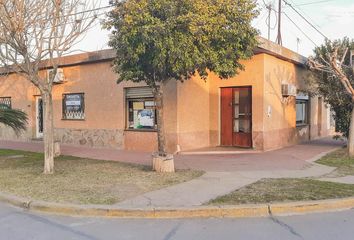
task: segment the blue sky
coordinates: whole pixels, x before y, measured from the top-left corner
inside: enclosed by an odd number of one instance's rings
[[[346,36],[354,39],[354,0],[285,0],[291,4],[326,36],[330,39],[336,39]],[[293,10],[284,4],[283,10],[311,40],[310,40],[294,26],[283,13],[282,20],[282,37],[284,46],[300,53],[305,56],[309,56],[317,43],[318,46],[324,42],[324,37],[318,33],[308,24]],[[97,22],[90,32],[87,33],[83,41],[78,44],[77,48],[87,51],[93,51],[108,48],[107,44],[108,38],[108,32],[101,29],[99,22]],[[258,6],[261,11],[257,19],[253,20],[253,26],[260,30],[261,35],[266,38],[268,34],[266,21],[268,13],[264,6],[263,0],[257,0]],[[271,15],[271,27],[276,26],[276,13],[273,11]],[[271,3],[277,11],[278,0],[264,0],[265,3]],[[276,41],[277,28],[271,30],[271,40]],[[108,0],[101,0],[99,6],[108,6]],[[299,38],[299,44],[296,43]],[[97,1],[95,0],[87,0],[90,1]]]

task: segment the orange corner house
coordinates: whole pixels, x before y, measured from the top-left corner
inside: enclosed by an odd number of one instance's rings
[[[206,147],[225,146],[252,148],[260,150],[270,150],[329,135],[331,131],[331,117],[329,108],[320,97],[310,97],[306,92],[306,80],[308,73],[304,66],[306,58],[261,38],[262,42],[255,51],[255,55],[249,60],[243,62],[246,69],[233,78],[221,79],[211,72],[206,82],[196,76],[183,83],[171,81],[164,85],[164,118],[167,147],[170,152],[182,151]],[[60,76],[53,89],[55,136],[63,144],[73,144],[86,146],[145,151],[154,151],[157,147],[157,140],[154,99],[151,90],[142,84],[128,82],[116,84],[117,75],[111,70],[111,63],[115,55],[113,49],[70,56],[61,59]],[[15,73],[0,77],[0,102],[24,111],[29,115],[28,130],[17,137],[8,127],[0,126],[0,139],[5,140],[29,141],[41,139],[43,134],[42,103],[38,90],[27,81]],[[49,74],[51,70],[43,70],[43,74]]]

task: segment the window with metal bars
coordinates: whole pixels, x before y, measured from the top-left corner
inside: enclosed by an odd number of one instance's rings
[[[0,97],[0,108],[4,109],[5,108],[10,108],[11,110],[12,106],[11,101],[11,97]]]
[[[85,118],[85,110],[84,97],[84,93],[72,93],[68,94],[63,94],[63,114],[62,118],[65,120],[84,120]]]

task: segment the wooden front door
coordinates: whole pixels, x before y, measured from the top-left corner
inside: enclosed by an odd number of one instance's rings
[[[222,88],[221,91],[221,145],[224,146],[252,147],[252,92],[250,87],[236,87],[232,88]]]

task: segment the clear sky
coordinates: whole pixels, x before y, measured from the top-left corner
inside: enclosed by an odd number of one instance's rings
[[[354,39],[354,0],[285,0],[291,4],[322,33],[330,39],[335,39],[347,36]],[[305,56],[309,56],[317,43],[318,46],[324,42],[324,38],[298,15],[293,9],[283,3],[282,11],[292,19],[296,24],[308,37],[307,37],[282,13],[282,38],[284,46],[300,53]],[[86,35],[82,42],[77,47],[86,51],[94,51],[108,48],[107,44],[108,40],[108,32],[101,29],[99,21],[97,21],[94,27]],[[253,21],[253,26],[260,30],[261,35],[266,38],[268,34],[267,19],[269,11],[265,8],[265,4],[272,3],[273,9],[278,10],[278,0],[257,0],[258,6],[261,11],[259,17]],[[270,23],[271,27],[271,40],[276,41],[277,30],[276,26],[277,22],[276,12],[272,10]],[[109,0],[101,0],[99,6],[108,6]],[[97,1],[95,0],[86,0],[89,1]]]

